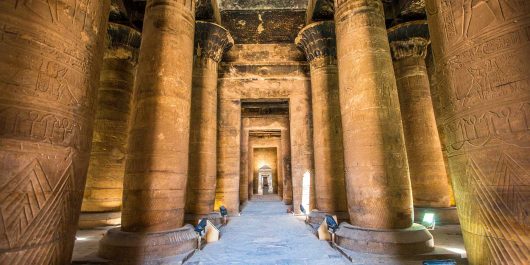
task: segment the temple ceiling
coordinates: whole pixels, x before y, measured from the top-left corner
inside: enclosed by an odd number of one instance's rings
[[[293,43],[297,34],[305,25],[314,21],[328,20],[333,19],[334,10],[333,5],[333,0],[211,0],[196,0],[196,19],[218,23],[229,30],[237,44],[276,43]],[[399,22],[425,18],[424,10],[425,0],[382,0],[384,4],[387,26],[391,26]],[[127,24],[141,30],[143,22],[146,0],[112,0],[112,11],[110,17],[110,21],[123,24]]]

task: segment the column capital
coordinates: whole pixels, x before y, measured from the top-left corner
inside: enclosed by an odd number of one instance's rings
[[[138,31],[128,26],[123,25],[109,22],[107,28],[106,47],[105,58],[125,59],[130,61],[136,64],[138,60],[139,52],[141,41],[141,33]]]
[[[427,21],[422,20],[418,21],[413,21],[397,25],[389,29],[388,32],[389,41],[393,60],[399,60],[410,57],[418,57],[425,58],[427,52],[427,48],[430,43],[429,33]]]
[[[234,45],[234,41],[230,34],[228,30],[223,27],[219,25],[214,23],[201,21],[197,21],[195,31],[195,50],[194,48],[195,55],[199,58],[208,58],[218,62],[222,59],[223,53],[227,51]]]
[[[326,57],[336,58],[336,46],[335,25],[333,21],[322,21],[320,22],[312,23],[302,29],[295,40],[295,44],[306,54],[307,61],[311,62],[317,58]]]

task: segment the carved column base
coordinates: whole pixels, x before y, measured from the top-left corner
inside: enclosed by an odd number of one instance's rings
[[[457,212],[457,207],[443,207],[431,208],[415,207],[414,209],[415,223],[421,223],[426,212],[435,214],[435,219],[436,225],[455,225],[460,224],[459,219]]]
[[[92,213],[81,213],[79,220],[79,229],[89,229],[99,227],[112,226],[121,225],[121,212],[98,212]]]
[[[198,242],[196,233],[192,225],[187,225],[176,230],[159,233],[143,233],[125,232],[118,228],[109,230],[100,242],[98,256],[111,261],[111,264],[116,265],[151,264],[173,264],[185,261],[197,247]]]
[[[424,226],[417,224],[413,224],[410,228],[404,229],[380,230],[362,228],[353,226],[347,223],[341,223],[339,228],[336,233],[336,241],[337,245],[345,249],[353,251],[377,254],[396,255],[412,255],[430,252],[434,250],[434,241],[432,236]]]
[[[220,227],[222,224],[222,217],[220,213],[218,212],[212,212],[208,214],[186,214],[185,217],[185,223],[189,223],[194,225],[198,224],[199,220],[203,218],[207,218],[213,224],[217,227]]]

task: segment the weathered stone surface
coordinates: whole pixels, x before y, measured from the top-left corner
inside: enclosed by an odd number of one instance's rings
[[[391,50],[394,61],[394,70],[396,77],[402,117],[413,195],[414,207],[449,207],[451,203],[451,188],[447,178],[441,146],[437,129],[431,97],[428,75],[425,63],[425,58],[429,44],[427,22],[423,21],[413,21],[396,26],[388,30]]]
[[[53,4],[36,1],[17,1],[9,0],[0,2],[0,89],[0,264],[66,264],[70,262],[89,159],[94,113],[101,61],[104,49],[103,43],[110,4],[108,0],[91,3],[75,4],[68,1],[57,1]]]
[[[135,89],[134,107],[128,146],[129,150],[126,162],[121,230],[114,234],[106,234],[107,242],[104,238],[100,247],[100,254],[116,264],[128,264],[132,258],[136,265],[144,260],[157,260],[192,250],[196,246],[177,240],[171,240],[171,234],[176,233],[183,225],[188,166],[191,90],[192,80],[194,33],[195,24],[194,13],[195,1],[185,0],[149,0],[147,4]],[[140,247],[154,237],[166,237],[164,246],[155,251],[141,251],[136,255],[131,255],[127,250],[130,245],[125,234],[132,234],[136,237],[143,238],[138,240]],[[114,255],[107,255],[110,248]]]
[[[233,46],[233,40],[227,30],[214,23],[197,21],[195,31],[195,44],[192,93],[189,163],[189,172],[186,201],[186,215],[192,223],[196,223],[197,220],[211,213],[214,209],[215,193],[217,170],[217,90],[218,64],[224,52]]]
[[[356,1],[352,0],[337,1],[335,19],[336,23],[337,49],[339,76],[340,100],[344,140],[345,168],[349,211],[352,224],[357,227],[380,229],[396,229],[407,228],[412,225],[412,197],[398,97],[387,34],[385,27],[381,0]]]
[[[120,221],[115,218],[109,219],[99,213],[105,212],[117,212],[121,211],[123,188],[123,178],[125,167],[125,161],[128,130],[137,60],[141,39],[140,33],[132,28],[118,24],[110,23],[107,29],[107,41],[101,73],[93,135],[91,154],[81,211],[86,215],[81,221],[90,220],[90,225],[97,226],[102,226],[120,223],[109,223],[109,220]],[[89,225],[86,221],[82,226],[86,229]],[[97,217],[102,217],[101,222],[97,223]],[[86,216],[90,213],[98,213],[90,217]]]
[[[342,216],[347,212],[346,186],[344,176],[344,156],[342,141],[343,137],[340,111],[336,51],[335,24],[331,21],[312,23],[304,28],[296,39],[296,43],[305,53],[310,66],[312,98],[313,134],[313,140],[315,165],[315,188],[316,208],[321,211]]]
[[[530,1],[465,1],[461,0],[448,2],[428,0],[426,6],[437,72],[436,102],[440,103],[435,106],[438,126],[445,138],[444,144],[447,151],[457,205],[468,257],[471,264],[528,264],[530,260],[530,242],[528,210],[530,206],[530,136],[529,132],[530,82],[530,42],[528,26],[530,22]]]

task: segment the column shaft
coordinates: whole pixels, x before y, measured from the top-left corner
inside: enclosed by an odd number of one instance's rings
[[[227,30],[213,23],[197,21],[195,32],[195,56],[193,72],[191,121],[190,136],[189,174],[186,213],[192,215],[194,220],[204,217],[211,213],[214,209],[217,169],[217,91],[218,65],[223,53],[233,45],[233,41]]]
[[[436,124],[430,91],[430,87],[425,60],[428,45],[429,45],[427,25],[425,21],[415,21],[398,25],[389,30],[390,45],[394,61],[394,69],[396,76],[398,91],[403,122],[405,140],[415,207],[450,207],[451,192],[444,163],[441,146]]]
[[[239,188],[240,166],[240,148],[241,118],[241,104],[239,100],[221,99],[219,102],[219,112],[220,112],[218,124],[219,128],[218,135],[217,183],[215,208],[217,209],[223,204],[228,210],[230,215],[237,215],[239,212]]]
[[[123,188],[123,178],[125,167],[126,146],[133,93],[134,79],[141,37],[139,32],[129,27],[117,24],[110,23],[107,30],[107,45],[100,77],[100,81],[94,126],[91,154],[82,206],[82,213],[96,213],[81,216],[80,227],[92,227],[119,224],[119,219],[106,215],[101,215],[102,212],[117,212],[121,211]]]
[[[412,226],[412,198],[410,182],[396,84],[384,20],[383,7],[380,0],[338,0],[335,13],[339,75],[340,101],[344,139],[345,169],[349,211],[352,225],[368,228],[387,229],[406,228]]]
[[[251,192],[249,189],[249,177],[248,173],[249,173],[248,169],[249,165],[248,166],[249,160],[248,154],[249,146],[249,130],[244,128],[247,128],[250,122],[248,118],[242,120],[241,136],[241,140],[240,171],[241,169],[240,176],[240,188],[239,195],[241,204],[245,203],[250,197],[249,192]]]
[[[439,105],[435,106],[438,126],[442,131],[454,187],[457,208],[470,264],[530,264],[530,225],[528,217],[530,206],[530,108],[530,30],[530,3],[526,1],[455,1],[450,2],[427,0],[426,7],[437,71],[437,92]]]
[[[319,211],[345,216],[347,211],[347,205],[344,175],[344,157],[342,141],[342,129],[340,111],[338,82],[336,53],[335,26],[332,20],[310,24],[299,33],[296,43],[305,53],[310,65],[311,85],[312,95],[313,139],[315,167],[315,190],[316,206]]]
[[[147,2],[136,84],[136,93],[129,143],[129,152],[126,163],[122,217],[122,230],[129,232],[158,232],[180,228],[183,224],[188,165],[189,133],[194,30],[194,3],[189,0],[152,0]]]
[[[52,2],[0,0],[0,117],[0,264],[70,264],[88,164],[95,106],[105,34],[110,2],[106,0],[73,5],[70,1],[56,1]]]
[[[283,202],[287,205],[292,204],[293,194],[292,182],[291,169],[290,135],[289,130],[281,130],[281,138],[283,166],[283,176],[284,174],[283,183]]]

